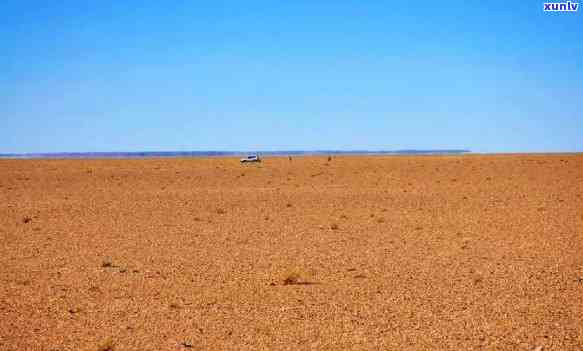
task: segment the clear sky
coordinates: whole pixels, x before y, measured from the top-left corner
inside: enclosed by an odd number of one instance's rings
[[[171,1],[149,4],[145,1],[7,1],[0,5],[0,152],[184,151],[188,150],[395,149],[467,148],[478,152],[583,151],[583,13],[543,13],[543,1],[314,1]]]

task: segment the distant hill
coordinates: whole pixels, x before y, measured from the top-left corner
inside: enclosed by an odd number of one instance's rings
[[[459,149],[448,149],[426,150],[404,149],[406,150],[385,150],[381,151],[361,150],[339,151],[341,150],[322,150],[308,151],[298,150],[264,151],[249,152],[239,151],[173,151],[119,152],[83,152],[61,153],[14,153],[0,154],[0,158],[23,158],[27,159],[46,158],[63,158],[67,159],[86,158],[160,158],[183,157],[215,157],[238,156],[257,153],[263,156],[288,156],[311,155],[407,155],[448,154],[458,154],[469,153],[471,150]]]

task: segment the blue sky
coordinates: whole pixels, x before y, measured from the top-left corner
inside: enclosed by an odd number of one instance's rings
[[[183,151],[187,150],[394,149],[467,148],[479,152],[583,151],[583,11],[575,13],[543,13],[543,1],[449,1],[445,2],[349,1],[200,1],[147,4],[141,1],[91,1],[28,2],[4,0],[0,14],[0,152]]]

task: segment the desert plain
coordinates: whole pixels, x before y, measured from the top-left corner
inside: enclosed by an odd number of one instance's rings
[[[236,158],[49,160],[0,160],[0,350],[439,350],[583,350],[583,154],[531,155],[394,156],[282,157],[267,158],[260,164],[241,165]]]

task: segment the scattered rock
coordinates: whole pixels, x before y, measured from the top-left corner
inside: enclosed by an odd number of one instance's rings
[[[182,346],[186,348],[193,348],[193,346],[192,342],[188,341],[185,341],[181,343],[181,347]]]

